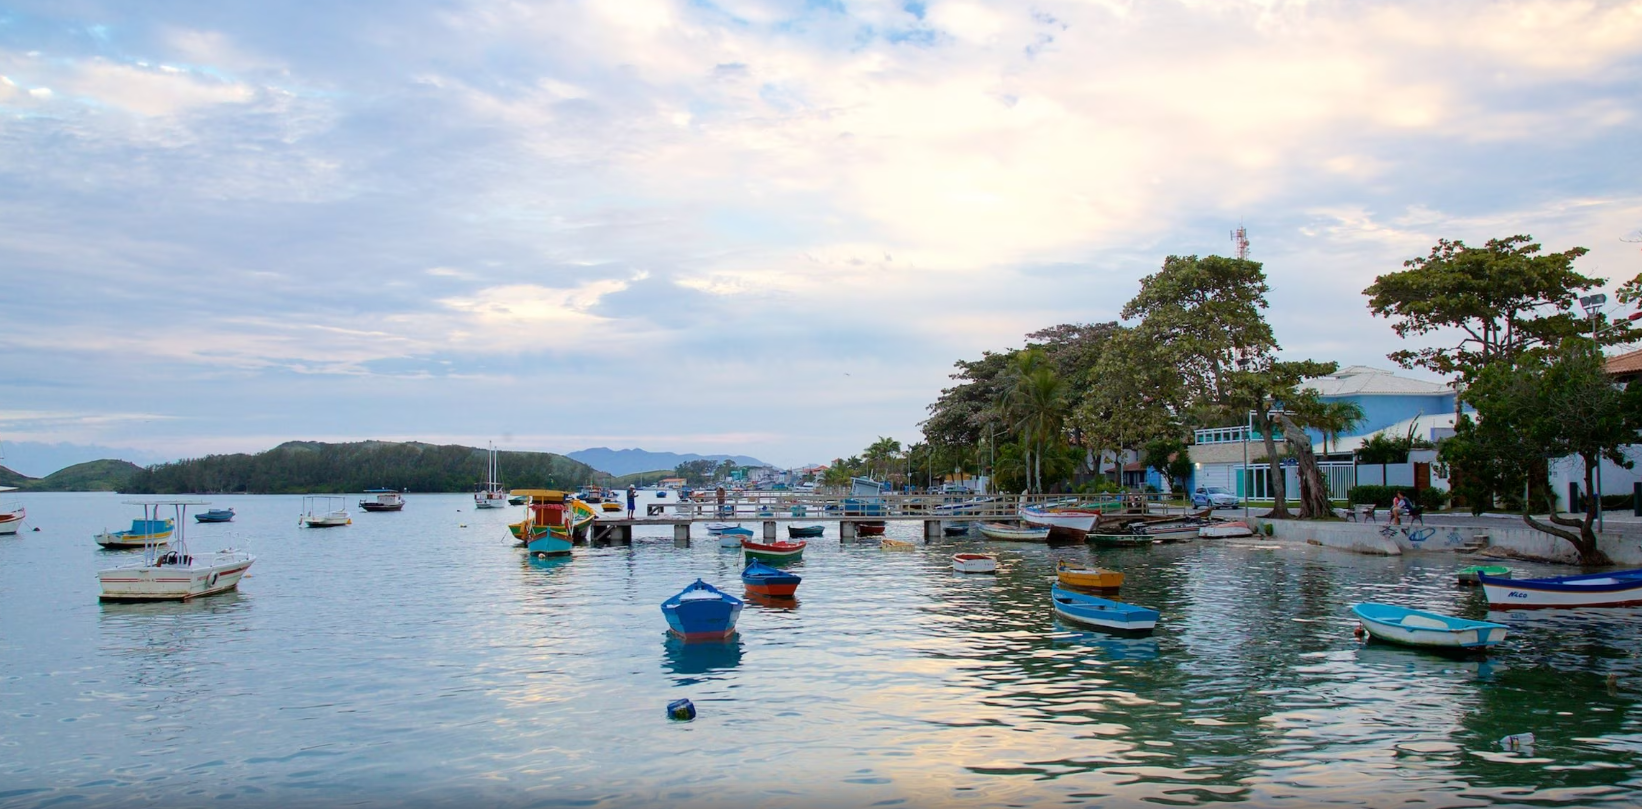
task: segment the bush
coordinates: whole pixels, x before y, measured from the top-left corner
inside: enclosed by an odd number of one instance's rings
[[[1613,510],[1631,510],[1634,505],[1634,499],[1631,493],[1623,494],[1606,494],[1602,496],[1602,507],[1604,511]]]
[[[1417,492],[1411,487],[1401,486],[1359,485],[1348,490],[1347,499],[1353,504],[1373,504],[1380,507],[1389,507],[1396,492],[1401,491],[1405,497],[1413,501],[1426,511],[1439,510],[1445,506],[1450,496],[1449,491],[1428,487]]]

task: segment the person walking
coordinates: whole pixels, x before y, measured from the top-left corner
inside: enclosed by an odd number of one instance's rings
[[[630,484],[627,490],[627,519],[632,520],[635,516],[637,495],[635,486]]]

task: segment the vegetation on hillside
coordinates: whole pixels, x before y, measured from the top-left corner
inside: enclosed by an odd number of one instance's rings
[[[129,491],[129,483],[133,477],[142,471],[141,467],[127,461],[112,459],[104,459],[72,465],[39,479],[31,478],[0,466],[0,486],[9,486],[28,491],[59,492],[109,491]]]

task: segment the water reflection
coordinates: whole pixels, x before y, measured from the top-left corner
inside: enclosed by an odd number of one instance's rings
[[[765,609],[784,612],[796,611],[801,601],[795,596],[773,596],[757,593],[750,590],[744,590],[743,595],[744,600]]]
[[[1054,625],[1055,633],[1051,640],[1056,646],[1065,645],[1089,648],[1097,651],[1103,660],[1143,661],[1157,660],[1159,654],[1158,640],[1154,637],[1126,637],[1119,633],[1108,633],[1088,628],[1080,627],[1056,619]]]
[[[703,641],[687,642],[669,633],[664,642],[663,662],[668,671],[677,676],[675,685],[690,685],[718,678],[692,676],[718,672],[725,672],[735,669],[741,664],[744,646],[739,633],[721,641]]]

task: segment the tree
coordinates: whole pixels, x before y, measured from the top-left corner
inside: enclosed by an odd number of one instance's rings
[[[1034,348],[1019,353],[999,399],[998,408],[1011,434],[1019,440],[1023,450],[1028,490],[1043,490],[1042,477],[1043,455],[1062,441],[1067,408],[1066,385],[1041,350]]]
[[[1500,239],[1490,239],[1483,248],[1472,248],[1459,241],[1439,240],[1428,256],[1405,261],[1406,270],[1380,276],[1365,290],[1372,313],[1393,320],[1392,330],[1403,339],[1452,327],[1464,335],[1457,345],[1394,352],[1387,356],[1407,368],[1421,367],[1466,381],[1497,360],[1512,363],[1529,352],[1554,347],[1567,337],[1590,333],[1591,323],[1572,311],[1578,292],[1600,286],[1606,279],[1587,277],[1571,269],[1574,261],[1589,251],[1579,246],[1560,253],[1541,253],[1541,246],[1524,234]],[[1634,341],[1639,335],[1626,321],[1601,334],[1604,345]]]
[[[1193,392],[1195,398],[1221,404],[1231,401],[1225,379],[1240,357],[1263,356],[1278,348],[1272,332],[1261,313],[1268,306],[1265,296],[1269,289],[1261,264],[1252,260],[1209,256],[1169,256],[1159,272],[1141,279],[1141,290],[1120,312],[1125,319],[1140,318],[1139,332],[1158,344],[1161,354],[1170,358],[1184,390]]]
[[[901,445],[898,440],[881,436],[866,449],[864,454],[867,474],[875,480],[881,480],[888,473],[892,460],[901,452]]]
[[[1309,435],[1284,412],[1278,412],[1277,421],[1282,425],[1290,456],[1296,459],[1299,485],[1300,519],[1322,519],[1334,516],[1326,485],[1323,481]]]
[[[1193,468],[1188,447],[1177,437],[1158,437],[1148,442],[1143,449],[1145,460],[1149,467],[1165,478],[1171,491],[1183,492],[1185,479],[1191,474]]]
[[[1456,425],[1456,435],[1442,443],[1440,459],[1465,471],[1467,486],[1490,493],[1527,489],[1542,459],[1576,455],[1583,461],[1585,491],[1594,491],[1593,470],[1603,457],[1628,469],[1632,465],[1619,449],[1636,441],[1642,426],[1642,385],[1620,389],[1606,376],[1601,349],[1590,339],[1570,338],[1547,356],[1534,355],[1522,358],[1514,365],[1499,361],[1480,369],[1464,396],[1476,409],[1479,418],[1462,417]],[[1572,543],[1583,565],[1603,565],[1611,562],[1598,547],[1592,526],[1600,511],[1599,498],[1589,497],[1580,520],[1558,515],[1554,492],[1546,492],[1549,525],[1534,518],[1531,498],[1522,498],[1521,517],[1528,526]],[[1474,509],[1480,511],[1486,499],[1472,499]]]
[[[1266,454],[1270,487],[1274,500],[1274,507],[1265,517],[1290,519],[1286,501],[1286,480],[1281,467],[1281,459],[1277,452],[1274,432],[1281,422],[1287,419],[1286,414],[1274,415],[1279,405],[1303,397],[1298,388],[1303,380],[1331,374],[1338,370],[1338,363],[1307,360],[1297,361],[1278,361],[1269,356],[1244,361],[1239,370],[1226,376],[1236,400],[1248,402],[1253,421],[1261,434]],[[1301,473],[1317,476],[1315,480],[1305,482],[1305,487],[1314,490],[1321,487],[1320,473],[1313,457]],[[1302,519],[1333,515],[1318,514],[1302,505]],[[1300,430],[1291,421],[1286,430]],[[1289,441],[1285,431],[1285,441],[1294,447],[1295,442]],[[1303,444],[1310,450],[1309,436]]]
[[[1094,367],[1087,371],[1088,383],[1070,416],[1079,445],[1091,450],[1114,449],[1120,457],[1124,450],[1139,447],[1154,439],[1178,435],[1181,427],[1175,413],[1183,396],[1180,380],[1169,357],[1164,355],[1159,344],[1136,329],[1123,329],[1110,338]]]
[[[1295,423],[1302,428],[1316,429],[1321,433],[1324,441],[1324,455],[1329,455],[1331,442],[1341,434],[1350,432],[1366,418],[1362,408],[1354,402],[1345,400],[1323,401],[1312,391],[1301,389],[1291,401],[1287,401],[1284,406]]]

